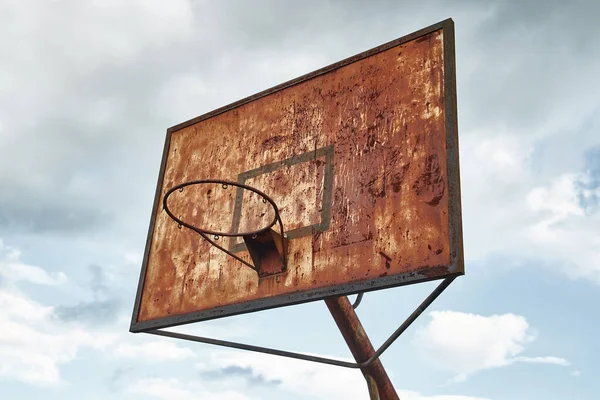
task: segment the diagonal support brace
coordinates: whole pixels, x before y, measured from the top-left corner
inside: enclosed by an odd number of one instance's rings
[[[185,334],[158,329],[144,331],[145,333],[208,344],[267,354],[320,363],[342,367],[360,369],[368,367],[384,353],[391,345],[425,310],[452,282],[457,276],[453,276],[443,280],[423,302],[419,306],[397,329],[379,348],[371,357],[365,361],[354,363],[340,360],[275,349],[252,345]]]

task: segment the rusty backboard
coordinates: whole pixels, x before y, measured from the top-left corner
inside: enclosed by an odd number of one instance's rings
[[[136,332],[364,291],[374,290],[463,274],[454,53],[454,30],[452,20],[447,20],[168,129],[131,328]],[[278,204],[288,239],[286,272],[265,277],[206,242],[195,231],[179,226],[164,211],[162,201],[169,189],[186,182],[207,179],[221,179],[251,186],[269,195]],[[272,218],[273,210],[258,197],[233,186],[202,185],[175,192],[169,199],[169,207],[181,220],[215,231],[242,231],[259,229]],[[251,259],[243,239],[217,237],[218,243],[246,261]]]

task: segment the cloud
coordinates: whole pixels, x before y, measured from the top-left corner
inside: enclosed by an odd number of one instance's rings
[[[136,267],[137,268],[141,266],[143,255],[138,252],[131,251],[125,253],[124,256],[125,261],[128,266]]]
[[[600,188],[596,177],[594,147],[583,152],[587,155],[582,170],[564,170],[564,164],[545,160],[538,151],[541,146],[539,141],[530,137],[507,133],[499,133],[493,137],[488,131],[476,136],[467,136],[461,143],[464,156],[461,162],[463,189],[463,202],[465,254],[468,260],[484,261],[489,258],[500,255],[507,255],[529,261],[523,265],[530,265],[535,262],[555,269],[574,279],[587,279],[600,285],[600,234],[596,228],[600,223],[600,215],[597,211]],[[545,177],[548,169],[556,171]],[[546,167],[546,161],[557,165]],[[554,154],[554,159],[560,158],[561,154]]]
[[[28,199],[20,203],[7,199],[0,199],[0,204],[3,208],[0,212],[0,230],[4,233],[18,234],[23,233],[36,233],[40,234],[55,233],[68,234],[92,230],[97,227],[104,226],[113,219],[112,215],[98,209],[75,204],[68,205],[58,204],[40,204],[40,198],[31,197],[27,194],[23,196]],[[5,181],[7,189],[15,189],[15,185]],[[31,196],[37,196],[39,193],[30,193]]]
[[[125,145],[132,136],[122,135],[124,131],[135,132],[135,126],[144,131],[133,109],[142,103],[129,97],[140,95],[148,81],[140,82],[140,67],[149,72],[157,62],[139,60],[144,57],[163,59],[157,53],[190,37],[197,29],[190,1],[174,0],[166,7],[161,1],[97,2],[83,4],[70,1],[60,2],[48,7],[38,7],[32,0],[0,4],[0,24],[4,36],[13,38],[2,43],[3,60],[0,70],[12,79],[0,79],[1,130],[0,145],[5,151],[0,163],[0,232],[9,233],[72,235],[78,233],[95,233],[123,220],[123,214],[115,186],[131,178],[132,168],[123,174],[125,164],[129,164],[131,151],[137,152],[143,144]],[[138,79],[127,79],[127,67],[132,66]],[[110,175],[121,175],[122,181],[116,183]],[[45,68],[38,68],[42,61]]]
[[[482,370],[506,366],[519,362],[566,366],[570,363],[562,358],[552,356],[536,357],[519,356],[535,338],[525,318],[514,314],[508,314],[487,316],[451,311],[434,311],[429,314],[431,319],[427,325],[415,333],[414,341],[415,345],[423,357],[436,367],[456,374],[452,381],[461,382],[467,380],[470,375]]]
[[[143,378],[136,381],[126,388],[127,392],[163,399],[193,400],[218,399],[246,400],[264,398],[265,388],[268,392],[271,398],[293,398],[333,400],[339,399],[352,400],[361,400],[368,397],[365,380],[359,371],[258,354],[229,351],[212,352],[196,366],[200,373],[199,379],[189,380],[166,378]],[[486,398],[457,395],[425,395],[415,391],[399,390],[398,393],[403,400],[490,400]]]
[[[550,217],[549,222],[558,222],[572,216],[584,216],[583,211],[579,203],[579,199],[576,186],[576,182],[582,179],[575,174],[563,174],[552,181],[550,185],[545,187],[536,187],[529,192],[527,198],[530,209],[535,212],[546,212]]]
[[[251,385],[274,386],[280,385],[283,382],[279,379],[267,379],[262,374],[255,371],[250,367],[229,366],[215,370],[201,372],[202,377],[209,380],[239,378],[242,379]]]
[[[88,266],[88,271],[91,276],[89,281],[81,287],[86,295],[91,292],[92,300],[85,300],[69,305],[59,305],[55,307],[54,314],[57,319],[64,322],[75,322],[94,325],[112,323],[116,321],[123,306],[123,302],[115,286],[115,281],[117,280],[115,268],[110,266],[104,267],[94,264]]]
[[[417,392],[401,391],[399,395],[402,400],[490,400],[489,398],[475,397],[470,396],[454,395],[442,395],[426,396],[421,394]]]
[[[364,379],[359,371],[296,360],[276,357],[265,355],[226,351],[212,353],[205,364],[196,364],[203,378],[209,380],[217,379],[223,384],[234,385],[236,380],[243,379],[246,383],[246,389],[242,386],[239,390],[245,390],[257,385],[256,378],[261,382],[266,382],[270,390],[278,390],[278,395],[284,398],[286,394],[302,396],[300,398],[361,400],[368,397],[367,387]],[[414,391],[402,390],[396,383],[396,388],[401,399],[405,400],[490,400],[485,398],[456,395],[438,395],[428,396]]]
[[[105,300],[98,300],[90,302],[83,302],[70,306],[56,306],[55,311],[56,317],[62,321],[69,322],[74,322],[74,321],[91,323],[92,324],[113,322],[117,319],[122,303],[120,299],[113,298]]]
[[[540,258],[551,264],[558,264],[565,274],[574,279],[585,278],[600,284],[600,234],[596,228],[600,223],[600,214],[590,212],[589,204],[581,199],[600,198],[600,188],[587,189],[585,185],[591,181],[591,175],[589,171],[584,173],[569,173],[563,174],[550,181],[547,185],[535,187],[527,195],[528,204],[534,218],[525,229],[524,233],[530,247],[520,248],[521,252],[529,256]]]
[[[469,174],[477,174],[474,176],[487,180],[488,183],[492,177],[495,184],[503,185],[522,181],[529,177],[528,170],[530,165],[534,147],[530,140],[521,136],[509,133],[497,132],[480,132],[484,134],[476,139],[473,137],[466,138],[464,153],[469,154],[467,161],[477,163],[479,168],[469,171]],[[481,181],[478,183],[487,183]]]
[[[22,282],[27,282],[42,285],[56,285],[68,281],[66,276],[63,272],[49,273],[43,269],[36,266],[26,264],[20,261],[21,252],[18,249],[4,245],[0,238],[0,276],[13,283]]]
[[[136,369],[130,365],[125,367],[119,367],[114,370],[106,380],[109,390],[114,393],[115,392],[121,391],[125,383],[129,381],[128,376]]]
[[[74,361],[82,348],[104,350],[119,337],[113,332],[96,330],[92,332],[73,324],[65,324],[64,321],[79,321],[83,314],[97,311],[93,307],[89,309],[62,307],[57,308],[39,303],[17,289],[17,283],[25,282],[53,287],[68,281],[66,275],[62,273],[50,274],[40,267],[26,264],[20,261],[20,250],[4,245],[0,240],[0,274],[4,278],[0,284],[0,360],[0,378],[16,380],[35,385],[56,385],[62,382],[60,366]]]
[[[8,291],[0,288],[0,348],[0,377],[18,380],[24,382],[37,385],[55,385],[61,382],[59,366],[74,360],[81,348],[105,349],[115,339],[114,335],[103,333],[91,333],[78,328],[66,327],[55,320],[52,307],[44,306],[29,299],[20,293]]]
[[[304,361],[289,359],[261,354],[256,354],[225,351],[211,353],[206,364],[196,364],[201,374],[221,374],[225,370],[246,370],[251,371],[253,376],[260,376],[267,382],[278,382],[276,387],[283,391],[309,398],[313,397],[333,400],[338,399],[362,399],[368,397],[367,387],[360,371],[343,368],[311,363]],[[238,378],[234,373],[224,377],[230,378],[230,382]]]
[[[600,146],[597,146],[588,150],[585,155],[585,172],[580,175],[578,181],[576,182],[579,200],[581,206],[587,215],[595,213],[597,211],[600,204]]]
[[[207,384],[196,381],[192,382],[171,378],[144,378],[136,381],[127,387],[126,391],[133,394],[140,394],[155,398],[169,400],[175,399],[180,400],[246,400],[264,398],[253,396],[242,389],[232,388],[228,390],[209,388]],[[437,395],[429,396],[413,391],[399,390],[398,395],[403,400],[490,400],[489,398],[457,395]],[[335,399],[361,400],[367,397],[363,394],[355,394],[345,397],[334,395],[331,398],[329,392],[320,394],[313,391],[298,394],[305,398],[328,400]],[[270,392],[274,398],[286,398],[286,394],[292,394],[286,391],[280,392],[271,387]],[[337,383],[338,392],[344,392],[341,381]],[[331,385],[335,387],[336,383],[334,380]],[[361,376],[361,384],[365,384]],[[304,380],[305,376],[298,379]]]
[[[41,304],[17,289],[15,283],[23,281],[44,285],[55,285],[68,279],[63,273],[58,280],[46,273],[43,268],[21,263],[19,250],[5,245],[0,240],[0,272],[4,278],[0,285],[0,366],[0,378],[15,380],[35,385],[54,386],[63,383],[60,366],[76,361],[83,349],[101,350],[108,357],[120,360],[127,359],[150,362],[179,361],[195,357],[193,351],[172,342],[143,340],[139,335],[134,340],[132,335],[125,334],[129,318],[117,318],[121,302],[118,298],[108,297],[113,292],[111,270],[93,265],[89,268],[91,279],[85,288],[95,298],[91,301],[83,301],[71,306],[62,305],[54,306]],[[109,321],[114,322],[103,329],[96,327],[90,329],[88,325]]]
[[[168,400],[178,399],[179,400],[249,400],[250,398],[241,393],[226,389],[218,390],[210,390],[201,384],[194,382],[187,382],[177,379],[151,378],[136,380],[125,390],[130,393],[144,395],[153,398]]]
[[[107,274],[105,270],[101,266],[93,264],[95,265],[90,265],[88,269],[92,276],[89,286],[92,291],[94,296],[100,296],[107,293],[109,290],[109,284]]]
[[[195,400],[200,398],[199,393],[195,393],[190,390],[182,388],[183,384],[178,379],[169,379],[156,378],[152,379],[142,379],[135,382],[128,387],[127,391],[134,394],[140,394],[156,398],[168,400],[172,399],[189,400]]]
[[[568,366],[571,364],[567,360],[557,357],[548,356],[544,357],[518,357],[514,358],[515,361],[520,362],[539,364],[552,364],[562,366]]]
[[[188,348],[179,346],[179,345],[173,342],[161,341],[157,341],[141,343],[138,340],[135,344],[131,343],[124,343],[120,344],[115,348],[114,353],[115,356],[121,358],[129,358],[138,360],[142,359],[147,362],[153,362],[176,361],[192,358],[195,356],[194,352]]]

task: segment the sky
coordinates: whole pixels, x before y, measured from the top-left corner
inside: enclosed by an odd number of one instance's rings
[[[456,280],[381,358],[402,400],[596,399],[600,327],[596,297],[600,294],[600,109],[598,72],[600,68],[600,3],[594,0],[450,1],[308,1],[76,0],[68,1],[0,0],[0,399],[213,399],[236,400],[277,399],[368,399],[366,385],[359,371],[255,354],[128,332],[166,128],[280,83],[450,17],[455,21],[461,182],[466,275]],[[349,360],[350,355],[323,302],[312,303],[187,326],[187,332]],[[366,294],[357,311],[376,348],[436,285],[428,283]]]

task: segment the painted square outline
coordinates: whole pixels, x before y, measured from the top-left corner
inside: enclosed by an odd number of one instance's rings
[[[237,182],[241,184],[245,184],[246,180],[279,170],[283,167],[288,167],[319,159],[325,157],[325,162],[323,180],[323,190],[321,202],[321,218],[320,222],[311,225],[299,227],[285,232],[289,239],[297,238],[311,235],[316,232],[323,232],[330,228],[331,212],[331,206],[333,187],[334,151],[334,144],[300,154],[293,157],[262,166],[254,169],[243,172],[238,175]],[[233,215],[231,232],[238,232],[241,216],[241,212],[244,188],[238,187],[236,194],[234,213]],[[238,252],[246,250],[246,246],[244,242],[236,243],[237,237],[231,237],[229,243],[229,251],[234,252]]]

